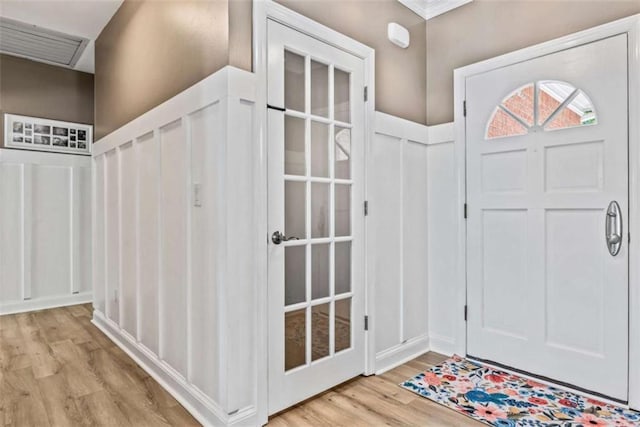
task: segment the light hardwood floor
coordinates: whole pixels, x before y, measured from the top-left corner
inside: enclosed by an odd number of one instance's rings
[[[289,426],[293,427],[316,426],[465,426],[477,427],[483,424],[402,388],[397,384],[445,360],[446,357],[436,353],[430,352],[383,374],[378,376],[358,377],[278,414],[270,419],[268,425],[274,427]]]
[[[187,411],[90,322],[92,313],[90,304],[12,315],[0,316],[0,425],[16,427],[29,426],[76,426],[99,425],[112,427],[121,426],[182,426],[199,425]]]
[[[0,316],[0,425],[13,427],[32,426],[78,426],[99,425],[112,427],[127,426],[187,426],[198,425],[195,419],[124,353],[91,323],[91,306],[88,304],[13,315]],[[401,388],[396,384],[445,359],[442,355],[428,353],[380,376],[359,377],[298,405],[271,418],[268,426],[357,426],[407,425],[430,426],[479,426],[479,423]]]

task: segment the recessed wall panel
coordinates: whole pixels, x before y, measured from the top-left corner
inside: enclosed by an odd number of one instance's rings
[[[31,264],[32,270],[31,295],[33,299],[41,297],[70,294],[71,260],[71,233],[70,224],[71,206],[70,167],[65,167],[38,165],[32,165],[32,228],[31,232],[32,242]]]
[[[215,262],[217,258],[216,245],[217,236],[213,230],[217,212],[212,207],[217,200],[214,188],[216,172],[210,165],[214,164],[214,150],[221,144],[222,124],[220,103],[216,103],[189,115],[191,134],[191,146],[192,182],[200,186],[200,206],[191,208],[192,252],[191,264],[192,274],[192,298],[190,302],[192,322],[191,382],[216,401],[219,397],[220,366],[216,357],[210,357],[220,352],[218,344],[219,337],[217,326],[219,322],[218,303],[216,296],[218,289]]]
[[[457,181],[456,176],[455,153],[455,146],[453,142],[439,144],[428,146],[427,159],[427,168],[428,176],[426,189],[428,209],[427,214],[428,234],[428,280],[429,296],[428,300],[429,322],[429,333],[430,339],[436,338],[448,342],[454,342],[456,334],[455,327],[458,318],[444,301],[457,301],[457,294],[456,287],[450,285],[457,282],[457,273],[456,267],[457,257],[457,241],[454,237],[454,230],[457,230],[457,218],[459,214],[455,198]]]
[[[140,317],[140,340],[142,344],[156,354],[158,354],[159,332],[159,258],[160,242],[159,238],[160,182],[160,168],[159,145],[152,132],[137,139],[139,161],[136,168],[138,176],[138,209],[139,221],[138,225],[139,237],[139,272],[140,300],[138,316]]]
[[[78,234],[75,239],[78,245],[76,252],[78,257],[74,262],[74,267],[77,272],[76,280],[78,280],[77,287],[79,292],[92,292],[92,273],[91,250],[92,246],[91,199],[91,167],[74,168],[74,176],[76,176],[76,184],[75,188],[78,193],[74,195],[74,199],[78,204],[74,209],[74,223],[75,229]]]
[[[181,119],[160,128],[162,201],[161,218],[162,252],[161,305],[160,320],[161,342],[161,357],[182,375],[186,375],[187,317],[187,288],[188,284],[187,269],[187,227],[188,205],[187,181],[188,155],[185,127]]]
[[[93,243],[93,302],[95,310],[105,314],[105,270],[106,264],[105,241],[106,237],[105,232],[105,183],[104,179],[105,167],[105,155],[101,155],[93,159],[94,171],[94,227],[95,239]]]
[[[22,238],[22,210],[21,206],[22,182],[22,167],[18,164],[0,164],[0,232],[2,236],[0,240],[0,301],[4,302],[22,300],[22,276],[22,253],[23,249]]]
[[[428,286],[428,264],[427,259],[428,243],[426,213],[428,212],[427,192],[425,186],[427,179],[427,145],[411,142],[406,142],[403,151],[403,234],[403,311],[403,336],[405,340],[428,334],[428,311],[426,307]]]
[[[377,133],[372,143],[369,174],[369,196],[372,201],[371,210],[375,209],[376,214],[370,217],[368,225],[368,245],[374,254],[374,258],[371,262],[371,284],[375,285],[376,305],[376,317],[383,326],[375,328],[376,334],[376,352],[383,351],[401,343],[400,335],[401,303],[400,281],[402,264],[401,253],[401,211],[398,207],[402,205],[401,191],[402,177],[401,139]],[[373,201],[380,201],[374,207]]]
[[[121,225],[122,229],[121,238],[122,286],[122,300],[121,327],[133,336],[137,336],[137,268],[136,239],[137,230],[136,211],[136,178],[135,174],[136,162],[134,147],[132,143],[126,143],[119,148],[120,152],[121,216]]]
[[[118,294],[119,290],[120,271],[119,226],[119,206],[118,193],[119,189],[118,180],[118,159],[116,149],[105,153],[105,163],[106,173],[105,177],[106,185],[106,198],[105,215],[106,261],[107,265],[106,280],[106,314],[110,319],[119,324],[119,298]]]

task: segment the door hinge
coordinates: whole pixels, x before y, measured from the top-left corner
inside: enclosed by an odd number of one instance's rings
[[[463,116],[466,117],[467,115],[467,109],[466,100],[464,100],[463,103]]]
[[[368,216],[369,211],[368,202],[369,201],[364,201],[364,216]]]
[[[364,330],[367,331],[369,330],[369,319],[368,315],[365,315],[364,318]]]
[[[464,219],[467,219],[468,215],[467,209],[467,205],[465,202],[463,210]]]
[[[364,89],[364,101],[367,102],[368,100],[368,86],[365,86]]]
[[[628,244],[630,244],[631,240],[631,235],[629,231],[628,236]]]
[[[468,307],[466,304],[464,307],[464,318],[465,322],[467,321],[468,317]]]

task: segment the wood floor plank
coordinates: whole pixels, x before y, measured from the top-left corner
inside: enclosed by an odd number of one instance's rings
[[[279,426],[313,426],[320,425],[328,418],[332,425],[403,426],[442,426],[479,427],[483,424],[400,387],[400,383],[428,369],[434,365],[443,362],[448,357],[434,353],[427,353],[407,363],[378,376],[360,377],[335,387],[331,390],[270,418],[269,425]],[[343,418],[338,417],[343,414]]]
[[[91,422],[77,406],[77,402],[68,382],[68,377],[63,373],[60,373],[37,380],[45,408],[49,421],[52,426],[86,426],[91,425]]]
[[[13,329],[17,328],[18,326],[16,315],[7,315],[5,316],[0,316],[0,330]]]
[[[127,427],[132,425],[122,412],[110,394],[106,390],[102,390],[86,396],[79,397],[78,402],[79,408],[91,419],[93,425],[107,427],[116,426]]]
[[[91,359],[90,354],[86,352],[79,346],[74,343],[70,340],[66,340],[51,344],[54,354],[57,360],[63,363],[60,372],[66,379],[68,387],[75,398],[93,393],[103,389],[102,381],[96,375],[89,363]]]
[[[24,339],[27,350],[27,353],[31,359],[31,364],[34,375],[37,378],[41,378],[49,375],[53,375],[57,373],[62,365],[52,356],[52,351],[47,342],[43,337],[43,333],[39,328],[22,334]]]
[[[92,308],[90,304],[74,306],[0,317],[0,426],[109,426],[198,426],[198,422],[169,394],[91,322]],[[278,414],[269,420],[269,425],[277,427],[332,426],[480,426],[480,423],[401,388],[398,384],[438,363],[444,361],[447,357],[434,353],[427,353],[405,364],[378,376],[356,378]]]
[[[89,304],[0,317],[3,326],[0,330],[0,426],[14,427],[31,426],[155,426],[198,426],[197,421],[172,397],[167,393],[132,360],[91,323],[92,308]]]
[[[24,369],[4,372],[3,378],[0,384],[0,407],[4,424],[14,426],[50,426],[49,421],[40,391],[32,370],[29,368]]]

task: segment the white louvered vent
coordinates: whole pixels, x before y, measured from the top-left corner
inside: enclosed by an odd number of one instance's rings
[[[22,57],[42,62],[73,68],[87,45],[87,39],[47,29],[6,18],[0,16],[0,52],[6,54]]]

